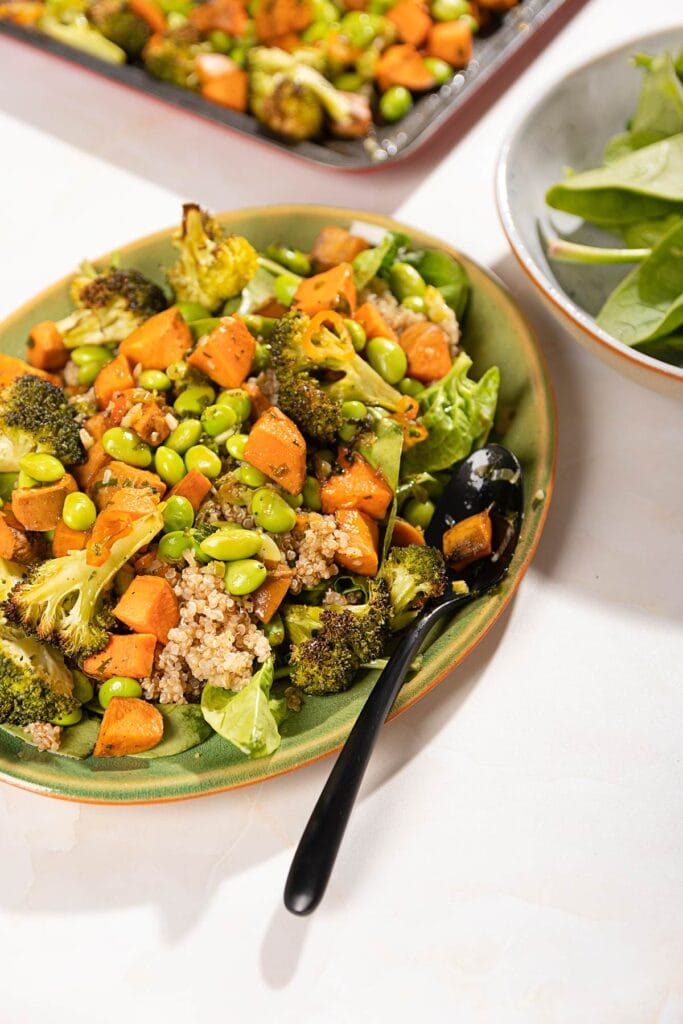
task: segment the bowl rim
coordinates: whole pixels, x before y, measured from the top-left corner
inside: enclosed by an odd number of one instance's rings
[[[511,305],[513,314],[524,329],[529,343],[533,348],[548,407],[546,455],[547,477],[542,503],[538,510],[536,527],[529,539],[528,549],[497,606],[488,610],[483,606],[480,612],[477,628],[468,645],[456,659],[434,674],[416,693],[402,703],[397,700],[387,719],[387,723],[401,715],[430,692],[471,653],[491,630],[510,605],[535,555],[544,530],[552,501],[556,477],[558,450],[558,414],[556,397],[546,357],[535,331],[525,313],[507,287],[495,273],[448,242],[408,223],[389,216],[349,207],[300,203],[247,207],[215,213],[218,220],[229,219],[231,226],[237,227],[239,222],[270,215],[295,217],[310,214],[370,224],[389,230],[403,229],[418,243],[441,248],[472,265],[501,293],[504,300]],[[0,782],[42,796],[74,803],[119,806],[172,803],[209,796],[260,783],[292,772],[339,752],[349,732],[344,722],[337,726],[330,747],[256,779],[244,779],[179,793],[164,792],[159,795],[120,795],[115,799],[70,792],[8,773],[0,768]],[[5,333],[42,300],[70,284],[74,273],[69,273],[40,290],[0,322],[0,335]],[[169,241],[176,224],[133,239],[91,260],[97,266],[106,263],[116,254],[125,254],[131,250]]]
[[[511,250],[522,270],[556,311],[600,346],[636,367],[669,380],[683,383],[683,369],[638,351],[615,338],[600,328],[592,317],[568,296],[539,264],[528,249],[517,228],[510,204],[508,182],[512,153],[523,131],[553,95],[560,92],[567,83],[604,61],[667,34],[683,33],[683,25],[667,26],[618,44],[579,65],[553,81],[531,108],[515,121],[505,138],[498,155],[495,172],[495,187],[496,203],[499,219]]]

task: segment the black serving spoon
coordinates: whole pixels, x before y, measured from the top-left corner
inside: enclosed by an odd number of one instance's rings
[[[457,464],[426,532],[427,543],[440,549],[443,534],[452,524],[489,508],[493,525],[493,555],[474,563],[456,577],[468,584],[468,593],[454,592],[450,586],[443,596],[431,602],[402,636],[361,711],[332,770],[307,824],[293,859],[285,886],[284,901],[288,910],[302,916],[313,911],[323,896],[362,780],[379,732],[402,686],[411,663],[429,632],[440,619],[451,616],[462,606],[483,595],[501,581],[507,571],[517,543],[523,516],[523,489],[521,468],[515,456],[500,445],[488,444]]]

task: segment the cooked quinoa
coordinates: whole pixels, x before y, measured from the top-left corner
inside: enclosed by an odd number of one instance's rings
[[[400,304],[384,282],[377,281],[374,286],[376,290],[365,290],[362,294],[362,301],[371,303],[378,309],[389,327],[399,335],[409,327],[416,323],[427,321],[425,314],[415,312]],[[460,327],[454,313],[439,321],[438,325],[447,336],[452,356],[456,355],[459,348],[460,334]]]
[[[25,731],[30,735],[35,746],[41,751],[57,752],[60,746],[63,728],[46,722],[37,721],[29,724],[25,726]]]

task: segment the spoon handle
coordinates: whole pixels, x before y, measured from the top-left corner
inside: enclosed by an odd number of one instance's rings
[[[364,705],[331,772],[306,826],[294,856],[286,882],[284,896],[285,905],[293,914],[304,915],[313,911],[323,897],[362,780],[379,732],[401,688],[413,658],[430,630],[443,615],[452,613],[455,607],[469,600],[465,595],[437,604],[418,619],[412,629],[402,637]]]

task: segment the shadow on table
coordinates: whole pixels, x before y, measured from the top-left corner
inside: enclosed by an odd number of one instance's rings
[[[501,97],[587,0],[568,0],[562,9],[549,19],[515,57],[476,93],[461,111],[416,156],[382,170],[380,174],[339,174],[304,162],[195,117],[33,49],[21,43],[0,39],[5,86],[0,86],[0,110],[93,155],[183,196],[192,196],[215,210],[230,207],[233,189],[244,199],[246,178],[250,204],[297,201],[352,205],[382,213],[392,213]]]

